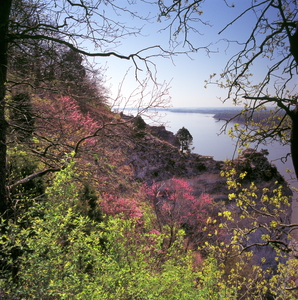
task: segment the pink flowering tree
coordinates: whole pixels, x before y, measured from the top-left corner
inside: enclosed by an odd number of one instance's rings
[[[142,225],[143,223],[143,212],[138,202],[134,199],[124,198],[111,195],[105,195],[104,194],[103,199],[101,202],[101,208],[103,213],[109,215],[122,218],[122,219],[131,220],[135,221],[138,225]]]
[[[67,153],[72,153],[76,158],[80,172],[77,179],[86,186],[93,186],[110,194],[115,194],[119,190],[118,186],[124,186],[126,182],[126,171],[130,172],[129,168],[125,166],[122,162],[125,158],[123,155],[123,148],[118,146],[125,137],[122,131],[121,124],[114,118],[114,114],[108,112],[97,108],[88,109],[82,109],[80,102],[73,98],[68,96],[63,96],[59,98],[50,97],[43,99],[34,99],[38,104],[40,111],[36,126],[34,141],[30,146],[33,146],[34,155],[39,155],[40,161],[44,163],[45,168],[50,165],[52,169],[58,170],[64,167]]]
[[[72,129],[74,133],[80,133],[76,136],[81,138],[76,141],[76,152],[80,146],[95,146],[98,140],[99,133],[104,127],[102,123],[101,125],[98,121],[91,117],[90,113],[88,112],[84,114],[74,99],[70,97],[61,97],[62,108],[62,112],[66,112],[67,114],[66,116],[73,126]]]
[[[168,242],[169,248],[175,240],[175,237],[179,229],[184,228],[187,237],[188,245],[201,243],[218,232],[215,218],[212,217],[211,213],[213,200],[209,195],[203,194],[199,197],[194,196],[192,188],[189,183],[181,179],[174,178],[165,183],[153,183],[152,187],[147,187],[147,192],[157,218],[159,226],[159,230],[162,231],[166,228],[170,229],[171,237]]]
[[[39,133],[43,135],[43,128],[47,131],[46,133],[51,135],[52,143],[73,147],[76,147],[77,142],[80,142],[81,146],[94,146],[96,143],[96,136],[102,127],[99,123],[92,118],[89,113],[84,114],[81,110],[75,99],[67,96],[64,96],[51,103],[44,103],[44,108],[42,105],[42,110],[43,112],[40,121]],[[79,141],[83,138],[82,142]]]

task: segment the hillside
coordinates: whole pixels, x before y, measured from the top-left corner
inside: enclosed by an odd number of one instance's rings
[[[215,161],[213,157],[200,155],[193,153],[181,153],[175,143],[174,133],[165,130],[164,126],[155,127],[147,125],[142,138],[138,138],[131,140],[133,141],[131,150],[127,152],[125,162],[133,168],[135,179],[147,182],[154,181],[161,181],[169,179],[175,176],[181,177],[187,179],[199,177],[205,178],[212,177],[216,178],[211,185],[206,178],[206,184],[201,184],[206,186],[196,193],[207,193],[217,198],[220,197],[220,193],[216,195],[215,190],[220,190],[219,186],[224,185],[225,179],[220,176],[220,171],[224,169],[224,161]],[[248,170],[247,180],[257,182],[261,185],[272,183],[276,181],[286,184],[274,165],[267,160],[265,153],[256,152],[253,150],[246,150],[235,162],[239,167]],[[226,186],[224,194],[229,194]]]
[[[16,291],[25,298],[33,293],[42,299],[47,294],[49,299],[60,298],[62,288],[64,295],[74,295],[78,298],[112,299],[179,299],[187,294],[187,299],[205,298],[219,293],[221,286],[226,286],[225,293],[230,300],[234,292],[234,286],[240,282],[244,290],[252,293],[257,283],[248,288],[245,282],[251,278],[247,272],[253,264],[264,282],[268,279],[268,271],[277,269],[277,250],[264,240],[264,235],[279,241],[283,246],[287,241],[287,228],[290,211],[287,198],[292,194],[275,166],[269,163],[264,153],[248,149],[229,166],[225,162],[215,161],[212,157],[179,151],[174,134],[165,130],[164,126],[148,126],[140,119],[111,112],[104,104],[97,106],[79,102],[70,97],[32,98],[32,114],[36,116],[30,130],[31,135],[21,127],[10,137],[9,166],[10,171],[8,181],[14,210],[12,216],[13,224],[9,231],[13,238],[8,240],[3,236],[2,243],[4,247],[2,269],[6,269],[0,288],[0,294],[9,297]],[[242,267],[237,272],[237,279],[227,281],[227,277],[236,275],[231,270],[240,263]],[[201,270],[205,270],[213,284],[204,283]],[[210,272],[209,268],[215,268],[219,271]],[[286,258],[279,258],[282,263]],[[247,246],[252,252],[246,251]]]

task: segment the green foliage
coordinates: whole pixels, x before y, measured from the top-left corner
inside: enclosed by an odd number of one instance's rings
[[[297,273],[298,266],[298,262],[297,258],[291,258],[284,264],[279,264],[278,269],[276,275],[272,276],[269,282],[270,288],[276,300],[293,300],[297,299],[298,295],[296,287]]]
[[[79,197],[81,204],[80,206],[79,204],[80,211],[86,215],[91,219],[98,222],[102,221],[102,215],[100,209],[99,209],[97,204],[98,200],[98,196],[94,188],[87,182],[83,182],[83,188],[81,192],[80,193]]]
[[[12,220],[1,220],[0,254],[1,262],[0,297],[12,299],[213,299],[263,299],[268,295],[285,300],[297,299],[296,287],[297,259],[288,259],[286,252],[291,251],[288,241],[290,228],[283,218],[288,212],[289,200],[283,193],[283,187],[277,183],[272,189],[265,187],[259,188],[252,181],[246,187],[243,183],[249,173],[238,174],[234,169],[224,171],[230,191],[229,203],[219,216],[224,221],[220,225],[209,215],[209,211],[188,203],[197,203],[186,193],[188,188],[181,186],[177,191],[178,197],[170,197],[155,217],[149,206],[140,209],[138,198],[131,199],[129,188],[124,187],[126,195],[121,195],[118,187],[124,186],[119,175],[118,162],[123,159],[118,153],[114,144],[109,146],[109,136],[122,135],[121,131],[110,132],[104,128],[110,122],[108,117],[94,119],[95,110],[89,116],[87,105],[103,102],[103,89],[99,92],[86,67],[83,58],[76,51],[69,51],[61,44],[82,37],[80,30],[63,31],[64,24],[56,24],[60,17],[51,19],[55,13],[60,14],[56,7],[23,1],[14,1],[11,16],[10,34],[21,28],[38,28],[38,19],[45,23],[42,34],[50,40],[44,39],[42,43],[37,39],[10,45],[8,53],[8,81],[8,89],[12,89],[20,82],[36,87],[41,96],[45,87],[73,97],[62,97],[59,102],[54,94],[47,95],[52,101],[39,101],[39,118],[35,125],[29,94],[20,94],[9,102],[11,123],[19,130],[17,139],[11,138],[8,142],[29,140],[34,129],[35,135],[30,141],[33,151],[49,166],[64,166],[67,160],[61,161],[65,151],[74,148],[84,167],[78,170],[72,162],[58,174],[45,193],[42,182],[37,179],[10,191],[17,212]],[[260,85],[253,85],[248,81],[252,75],[245,61],[253,62],[260,55],[249,55],[254,49],[249,47],[247,51],[241,51],[234,61],[238,65],[228,64],[221,77],[228,77],[226,83],[218,82],[219,86],[226,87],[236,103],[242,94],[249,99],[276,103],[288,116],[272,111],[264,122],[257,119],[258,111],[266,108],[255,104],[244,109],[245,128],[236,124],[230,135],[239,137],[240,144],[244,146],[251,142],[261,143],[267,137],[285,144],[289,142],[290,117],[295,115],[290,109],[296,98],[286,88],[287,83],[276,84],[278,94],[287,98],[272,97],[253,98],[246,95],[264,94],[267,84],[277,68],[273,66],[266,74],[270,76]],[[19,146],[10,151],[8,185],[12,184],[38,170],[41,163]],[[76,17],[68,19],[70,27],[95,32],[90,26],[95,23],[90,18],[98,9],[90,5],[74,6]],[[165,16],[170,16],[172,12],[179,16],[176,20],[188,21],[191,13],[202,15],[197,2],[177,1],[168,11],[161,0],[159,4]],[[276,269],[267,267],[265,256],[258,265],[254,260],[256,246],[275,250]],[[186,234],[192,231],[193,236],[207,234],[209,239],[200,239],[200,250],[204,250],[204,259],[198,249],[190,250],[186,247]],[[183,127],[177,133],[182,152],[188,151],[193,138],[187,129]],[[270,39],[283,32],[279,21],[268,28],[267,19],[262,17],[256,25],[275,31],[269,35]],[[135,120],[133,129],[137,137],[144,137],[146,125],[140,116]],[[106,203],[103,217],[98,209],[99,192],[110,193],[111,189],[111,196]],[[285,46],[272,40],[261,49],[264,55],[270,58],[275,44]],[[96,31],[117,39],[117,26],[107,31],[105,25]],[[279,9],[282,17],[283,7],[272,2],[268,7],[264,0],[264,14],[270,8]],[[99,182],[96,190],[89,184],[81,182],[92,177]],[[296,66],[290,60],[285,74],[291,74]],[[290,31],[287,24],[283,23],[288,32],[281,37],[281,41],[289,38]],[[92,168],[86,154],[88,150],[89,158],[96,151]],[[218,232],[226,230],[225,240],[220,238]],[[155,220],[163,217],[157,232]],[[52,41],[64,37],[59,46]],[[253,33],[246,45],[256,38]],[[293,14],[287,13],[286,18],[295,18]],[[101,37],[95,44],[100,48]],[[163,201],[156,197],[156,205]],[[109,24],[103,15],[103,24]],[[175,10],[176,5],[185,9]],[[82,27],[83,18],[87,25]],[[187,13],[180,19],[180,13]],[[108,0],[105,5],[113,3]],[[128,11],[119,7],[122,12]]]
[[[134,131],[136,132],[136,136],[139,137],[144,137],[145,134],[146,124],[142,117],[139,115],[135,118],[134,119],[133,123],[134,127]]]
[[[14,147],[9,149],[8,153],[9,163],[8,168],[9,172],[8,176],[9,184],[24,177],[29,175],[30,174],[35,171],[38,165],[38,160],[34,158],[34,156],[28,154],[24,146],[18,145]]]
[[[204,266],[199,274],[200,279],[198,284],[199,284],[200,295],[201,299],[218,300],[230,300],[237,299],[237,289],[236,289],[223,279],[224,275],[224,270],[218,266],[217,260],[211,255],[205,261]]]
[[[37,158],[29,153],[23,145],[17,145],[8,151],[7,178],[7,182],[8,186],[10,186],[29,175],[35,173],[42,164]],[[10,197],[12,205],[11,208],[16,216],[22,213],[24,208],[28,208],[31,204],[32,199],[39,196],[43,194],[45,190],[45,183],[41,177],[37,177],[28,182],[19,185],[10,189]]]
[[[266,145],[271,142],[277,142],[283,145],[290,144],[291,122],[290,117],[285,115],[286,114],[279,109],[269,109],[265,106],[261,106],[257,109],[253,108],[247,108],[245,109],[235,117],[235,113],[232,120],[237,122],[233,123],[233,127],[229,129],[228,134],[233,138],[237,138],[237,142],[239,147],[243,149],[247,147],[251,144],[258,145]],[[240,118],[240,120],[236,119]]]
[[[169,244],[172,234],[170,225],[164,225],[161,231],[155,229],[155,222],[145,216],[141,223],[135,218],[122,218],[122,215],[105,215],[103,219],[96,221],[91,219],[82,208],[82,197],[95,201],[96,194],[87,188],[83,191],[76,178],[76,164],[70,161],[65,169],[57,173],[51,186],[46,189],[46,201],[36,202],[15,222],[7,221],[3,223],[0,243],[2,264],[0,287],[1,293],[11,299],[160,299],[169,300],[192,299],[204,300],[259,299],[268,293],[286,300],[295,299],[294,281],[297,268],[297,259],[289,260],[286,264],[280,261],[277,271],[273,274],[261,266],[253,265],[253,251],[244,251],[241,243],[244,239],[243,233],[248,236],[248,230],[254,231],[251,227],[241,228],[235,222],[235,215],[229,210],[222,212],[222,217],[228,219],[218,227],[232,229],[233,235],[218,244],[206,243],[200,246],[208,255],[203,259],[197,250],[186,250],[184,230],[176,228],[175,239]],[[238,208],[242,208],[240,218],[255,220],[256,215],[248,213],[247,204],[253,205],[254,195],[257,191],[254,186],[244,190],[239,183],[236,171],[232,170],[227,174],[230,188],[236,187],[240,193],[231,193],[231,201],[236,201]],[[270,203],[273,213],[279,204],[285,201],[278,186],[268,200],[264,195],[263,202]],[[268,223],[267,226],[273,231],[281,228],[279,224]],[[26,226],[18,221],[27,219]],[[153,216],[146,207],[146,215]],[[264,236],[264,242],[268,242],[268,238]]]
[[[46,194],[47,202],[37,203],[25,214],[28,219],[28,226],[24,228],[15,223],[10,223],[6,227],[6,233],[1,236],[1,249],[6,255],[7,262],[15,265],[15,271],[13,276],[9,271],[3,272],[0,282],[0,290],[11,299],[163,299],[227,299],[222,297],[212,297],[212,286],[217,285],[216,279],[210,274],[202,276],[202,270],[208,270],[214,262],[206,262],[203,268],[194,265],[193,252],[184,252],[184,231],[180,230],[176,235],[176,239],[170,248],[164,248],[164,243],[169,237],[168,233],[161,233],[140,227],[134,219],[126,220],[120,218],[110,217],[103,223],[96,223],[87,216],[81,215],[77,209],[79,201],[79,190],[75,180],[73,162],[66,169],[58,173],[51,187],[47,187]],[[17,261],[13,261],[10,255],[12,249],[17,249],[21,251]],[[196,283],[201,275],[203,279],[200,283]]]
[[[261,299],[267,295],[284,295],[280,299],[296,299],[297,293],[292,288],[296,286],[294,281],[297,270],[297,259],[290,259],[288,253],[292,251],[289,240],[291,239],[290,232],[291,225],[288,223],[289,209],[290,204],[289,197],[284,194],[285,187],[277,182],[270,189],[264,185],[260,188],[253,182],[245,182],[246,172],[240,173],[238,172],[228,164],[229,166],[226,171],[222,171],[222,176],[227,177],[227,184],[230,190],[229,199],[230,203],[229,208],[219,213],[219,216],[226,220],[220,224],[220,228],[225,228],[229,234],[229,241],[222,243],[218,246],[207,244],[208,249],[216,254],[218,261],[226,262],[221,266],[226,270],[225,276],[228,283],[238,289],[241,294],[245,295],[244,299]]]
[[[190,152],[190,150],[189,146],[192,144],[193,138],[189,131],[184,127],[180,128],[182,129],[179,129],[175,136],[176,136],[177,139],[180,145],[180,147],[182,152],[182,154],[184,150],[188,152]]]

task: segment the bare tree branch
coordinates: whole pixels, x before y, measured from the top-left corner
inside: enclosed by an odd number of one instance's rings
[[[57,172],[62,170],[64,168],[52,168],[54,169],[49,169],[37,172],[26,177],[16,182],[11,185],[8,186],[9,191],[10,190],[22,184],[28,183],[30,181],[36,178],[41,177],[49,173]]]

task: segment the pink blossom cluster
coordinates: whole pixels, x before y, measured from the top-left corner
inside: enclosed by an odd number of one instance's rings
[[[111,195],[104,195],[104,198],[102,202],[101,200],[101,208],[103,212],[103,213],[114,216],[117,216],[124,219],[131,219],[135,220],[138,224],[142,224],[143,211],[140,209],[138,204],[136,200],[118,197]]]
[[[195,226],[206,223],[208,216],[208,205],[212,202],[212,198],[208,194],[203,194],[199,197],[194,197],[193,190],[189,183],[184,180],[176,178],[174,178],[164,184],[153,183],[152,187],[147,187],[147,194],[151,200],[157,213],[159,218],[161,218],[163,224],[185,224]]]
[[[61,96],[62,111],[63,119],[72,121],[72,127],[74,131],[82,131],[82,134],[89,135],[93,135],[99,127],[99,124],[95,121],[92,118],[89,113],[85,114],[82,113],[78,105],[74,99],[70,97],[66,96],[62,97]],[[90,138],[86,141],[91,144],[94,144],[96,140],[95,138]]]

